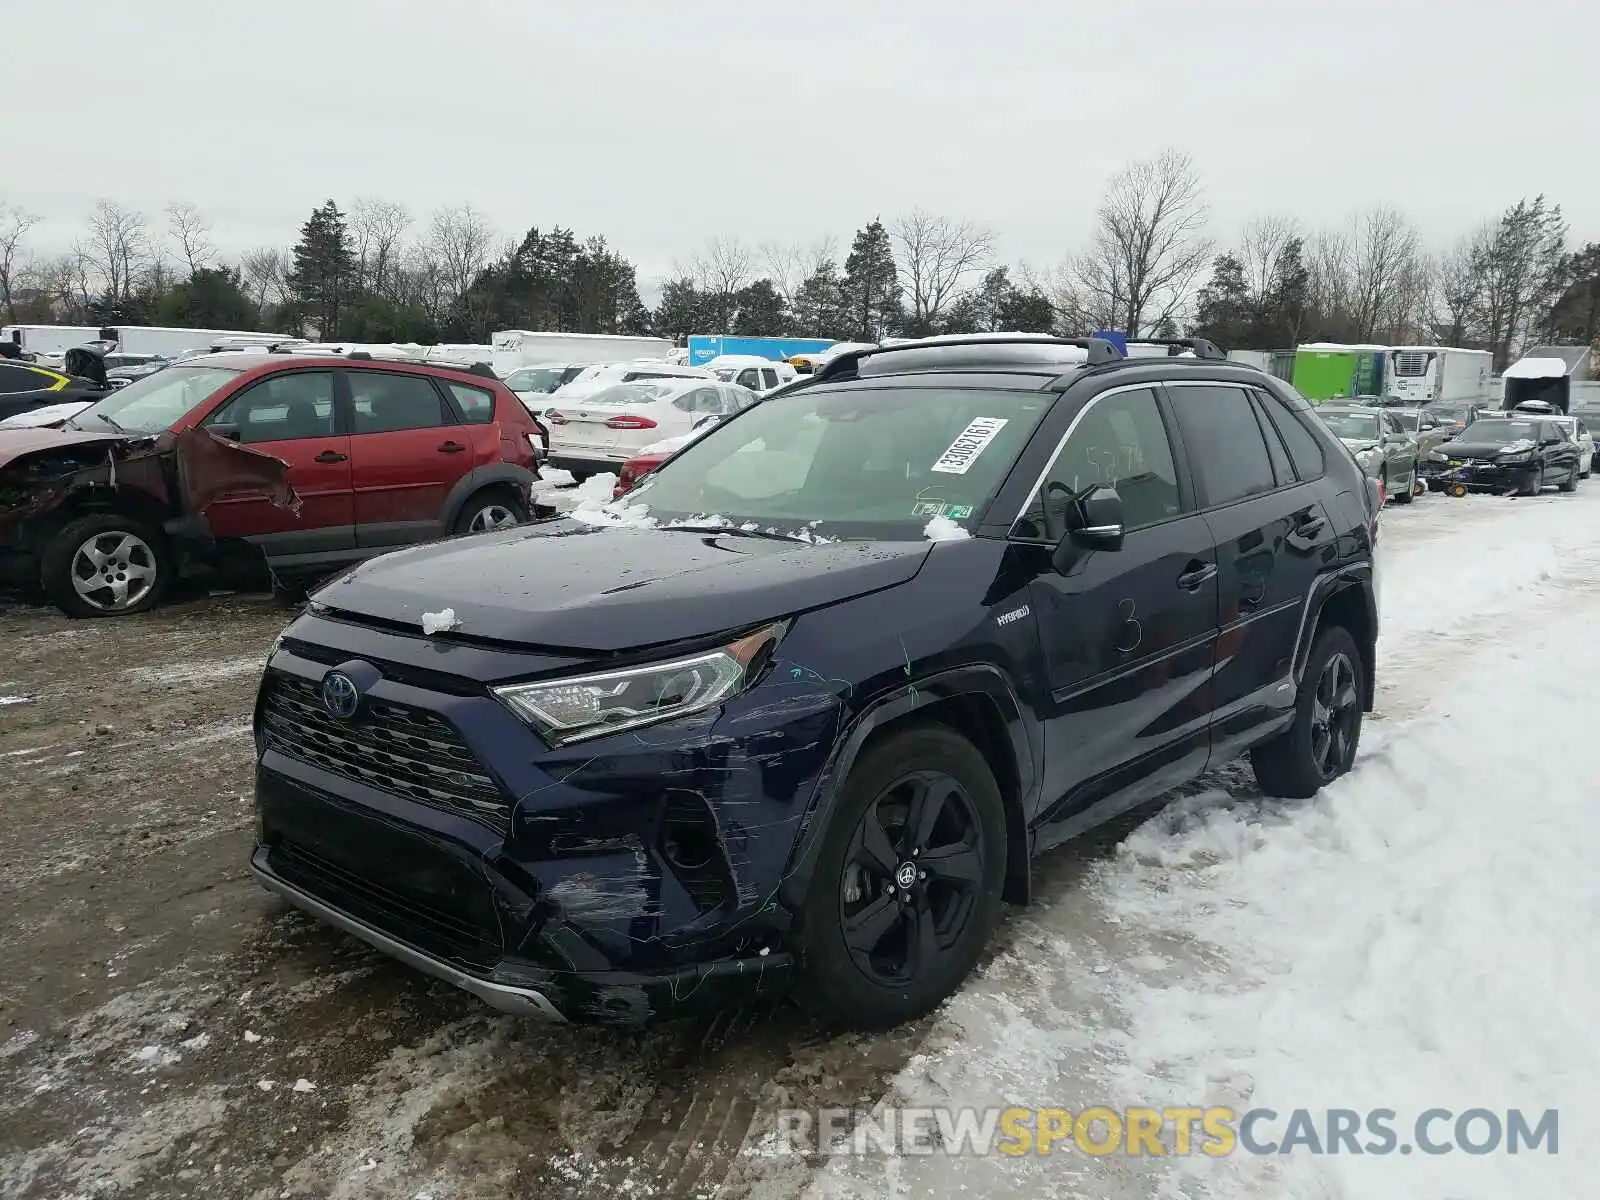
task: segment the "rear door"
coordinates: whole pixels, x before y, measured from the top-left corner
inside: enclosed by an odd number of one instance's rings
[[[206,418],[203,425],[222,435],[238,438],[239,443],[288,463],[288,480],[301,500],[298,513],[275,505],[265,493],[249,491],[223,494],[204,511],[213,533],[217,538],[242,538],[259,545],[275,564],[312,563],[321,558],[346,556],[355,546],[349,438],[339,417],[332,371],[306,370],[276,373],[247,386]]]
[[[1229,760],[1267,723],[1279,717],[1295,699],[1291,664],[1305,607],[1321,564],[1334,548],[1335,529],[1311,479],[1301,476],[1276,424],[1298,419],[1276,400],[1241,385],[1195,381],[1168,381],[1166,385],[1194,474],[1197,498],[1214,540],[1219,579],[1219,623],[1213,683],[1212,762]]]
[[[472,428],[458,423],[432,378],[427,375],[370,369],[343,368],[339,373],[347,392],[351,430],[350,445],[357,545],[365,549],[407,545],[440,536],[446,530],[443,519],[446,499],[454,485],[474,467],[479,455]]]

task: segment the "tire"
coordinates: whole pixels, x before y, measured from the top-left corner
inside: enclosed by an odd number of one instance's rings
[[[1544,469],[1542,463],[1537,469],[1529,490],[1519,494],[1529,496],[1537,496],[1541,494],[1544,486]]]
[[[891,734],[866,749],[843,783],[836,810],[825,832],[796,933],[796,999],[822,1019],[865,1028],[885,1028],[926,1014],[953,992],[978,961],[998,919],[1006,867],[1006,821],[999,790],[984,758],[970,742],[944,726],[924,725]],[[911,837],[912,818],[937,797],[931,837]],[[948,862],[949,876],[927,864]],[[855,927],[855,936],[847,942],[846,920]]]
[[[138,519],[114,513],[97,513],[75,519],[59,529],[46,547],[41,558],[41,583],[47,595],[61,610],[74,617],[103,617],[132,615],[153,609],[170,586],[176,568],[169,547],[160,532]]]
[[[581,485],[593,476],[595,472],[589,471],[578,471],[574,470],[568,472],[576,484]]]
[[[1558,485],[1558,491],[1562,493],[1573,493],[1577,491],[1580,475],[1575,465],[1570,471],[1567,477],[1562,483]]]
[[[1251,764],[1258,783],[1268,796],[1292,799],[1307,799],[1348,771],[1354,760],[1361,731],[1365,685],[1363,662],[1352,634],[1343,626],[1333,625],[1321,630],[1310,654],[1300,686],[1294,722],[1288,730],[1251,751]],[[1322,723],[1322,708],[1333,707],[1327,724]],[[1330,693],[1326,679],[1333,670],[1336,678]],[[1335,663],[1343,663],[1347,672],[1335,671]],[[1330,737],[1325,744],[1321,738],[1325,731]]]
[[[1416,469],[1414,465],[1404,489],[1393,496],[1394,501],[1398,504],[1410,504],[1415,500],[1416,484]]]
[[[459,534],[489,532],[525,523],[529,515],[525,505],[505,489],[486,489],[469,498],[454,523],[453,532]]]

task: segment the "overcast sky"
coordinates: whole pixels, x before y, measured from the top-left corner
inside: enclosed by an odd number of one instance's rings
[[[1399,204],[1438,245],[1521,196],[1543,191],[1564,206],[1577,240],[1600,239],[1600,159],[1591,127],[1600,109],[1600,3],[1350,0],[1338,5],[1240,0],[1048,4],[1043,0],[742,4],[689,0],[262,0],[9,0],[0,29],[5,54],[6,116],[0,123],[0,198],[46,218],[33,237],[40,248],[64,248],[92,202],[104,195],[155,217],[173,199],[199,204],[226,251],[292,242],[309,209],[326,198],[389,197],[417,213],[470,200],[507,237],[539,224],[602,234],[637,263],[647,284],[712,236],[791,242],[833,234],[844,246],[859,224],[915,206],[992,226],[1003,261],[1054,265],[1086,238],[1099,189],[1118,165],[1174,145],[1193,154],[1205,178],[1216,235],[1228,240],[1250,216],[1278,210],[1322,226],[1384,200]]]

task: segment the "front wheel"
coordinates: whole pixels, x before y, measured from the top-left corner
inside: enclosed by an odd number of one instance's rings
[[[170,584],[175,568],[164,537],[140,520],[112,513],[95,513],[69,522],[50,540],[41,558],[41,583],[49,598],[66,613],[79,617],[129,616],[155,607]]]
[[[795,940],[799,967],[797,998],[819,1016],[863,1027],[885,1028],[927,1013],[949,995],[975,966],[998,918],[1006,866],[1006,822],[998,788],[984,758],[970,742],[943,726],[929,725],[891,734],[865,751],[842,785],[838,808],[823,838]]]
[[[1523,494],[1529,496],[1537,496],[1541,494],[1545,483],[1543,466],[1539,465],[1536,470],[1529,487]]]
[[[1260,787],[1270,796],[1294,799],[1308,798],[1349,770],[1354,761],[1363,719],[1365,687],[1362,659],[1352,634],[1342,626],[1331,626],[1322,631],[1312,649],[1299,690],[1294,722],[1286,732],[1251,751],[1252,768]]]
[[[1404,488],[1396,493],[1393,498],[1397,504],[1409,504],[1413,502],[1416,492],[1416,469],[1414,465]]]
[[[1558,485],[1558,491],[1562,493],[1574,493],[1577,489],[1580,476],[1578,468],[1574,465],[1562,483]]]

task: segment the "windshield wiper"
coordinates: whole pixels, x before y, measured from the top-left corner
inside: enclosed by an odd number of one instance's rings
[[[729,525],[691,524],[680,524],[674,523],[660,527],[669,530],[713,534],[719,535],[805,543],[805,539],[773,530],[747,529]]]
[[[100,420],[111,426],[115,431],[125,435],[128,431],[107,414],[97,412],[96,417]]]

